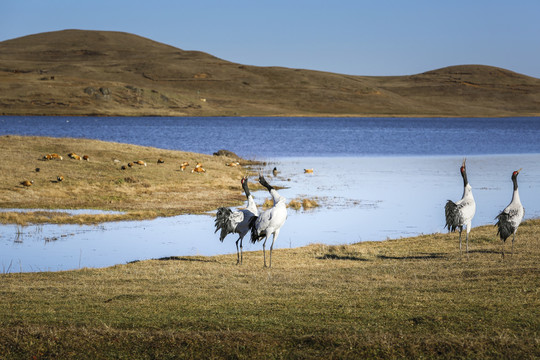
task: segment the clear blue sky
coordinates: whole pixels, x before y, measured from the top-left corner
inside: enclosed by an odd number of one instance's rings
[[[261,66],[279,66],[327,71],[357,75],[409,75],[451,65],[468,64],[480,64],[496,66],[540,78],[540,0],[419,0],[343,0],[271,0],[199,0],[179,1],[151,0],[145,1],[85,0],[0,0],[0,41],[36,33],[67,29],[106,30],[129,32],[186,50],[199,50],[233,62]]]

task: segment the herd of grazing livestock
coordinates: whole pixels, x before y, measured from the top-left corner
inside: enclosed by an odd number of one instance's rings
[[[141,166],[146,167],[148,163],[143,160],[137,160],[120,166],[120,170],[127,170],[130,168],[137,166]],[[65,158],[57,153],[48,153],[39,159],[43,161],[50,161],[54,160],[61,161]],[[69,159],[80,161],[90,161],[90,155],[84,155],[81,156],[73,152],[71,152],[67,155]],[[202,163],[198,161],[190,173],[206,173]],[[34,185],[34,180],[25,179],[19,182],[20,186],[28,188]],[[180,171],[184,171],[190,164],[186,160],[180,164]],[[50,181],[58,183],[61,182],[65,179],[63,175],[57,175],[55,180]],[[235,167],[236,166],[240,166],[240,162],[233,162],[224,164],[227,166]],[[162,157],[157,160],[157,165],[165,163],[165,161]],[[36,167],[34,172],[38,173],[41,171],[41,167]],[[121,161],[117,159],[112,160],[115,164],[119,164]]]

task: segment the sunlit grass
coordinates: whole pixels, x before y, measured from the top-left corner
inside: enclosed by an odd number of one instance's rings
[[[319,207],[319,204],[316,199],[300,198],[296,198],[291,200],[287,203],[287,207],[297,211],[303,208],[305,210],[311,209],[317,207]],[[274,204],[272,198],[268,198],[263,202],[262,207],[263,209],[267,209],[271,208]]]
[[[51,209],[95,209],[124,211],[124,215],[77,215],[32,213],[0,212],[0,223],[16,223],[21,224],[46,222],[65,223],[90,223],[119,220],[149,218],[190,213],[201,213],[213,210],[220,206],[240,205],[245,199],[240,184],[241,177],[250,171],[245,167],[230,167],[225,165],[232,160],[224,157],[84,139],[8,136],[0,136],[0,150],[4,156],[0,164],[0,208]],[[71,152],[90,156],[90,161],[70,159],[67,155]],[[54,153],[63,156],[63,160],[43,160],[44,155]],[[198,162],[203,163],[206,173],[190,173]],[[148,166],[135,165],[127,168],[127,163],[143,160]],[[180,164],[186,160],[191,165],[181,172]],[[19,183],[25,180],[35,181],[27,188]],[[63,176],[64,181],[58,181],[57,176]],[[253,184],[251,188],[256,189],[261,185]],[[156,163],[160,157],[165,163]]]
[[[263,268],[262,251],[245,252],[243,266],[236,266],[236,254],[208,257],[172,257],[161,260],[142,261],[108,268],[49,273],[12,273],[0,275],[2,302],[0,309],[0,354],[8,358],[187,358],[502,358],[536,358],[540,356],[539,336],[540,320],[540,220],[531,220],[520,226],[513,256],[502,259],[500,242],[492,225],[472,229],[469,256],[460,256],[456,234],[435,234],[403,239],[332,246],[317,244],[295,249],[274,250],[272,268]]]

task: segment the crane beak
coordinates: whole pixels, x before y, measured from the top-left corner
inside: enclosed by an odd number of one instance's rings
[[[464,168],[466,164],[466,158],[464,158],[462,165]]]
[[[520,169],[516,171],[518,174],[519,174],[522,169],[521,167]]]

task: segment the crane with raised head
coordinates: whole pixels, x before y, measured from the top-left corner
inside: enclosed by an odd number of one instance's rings
[[[512,241],[512,255],[513,253],[515,235],[520,224],[524,216],[524,209],[521,203],[518,188],[517,176],[522,169],[513,172],[511,177],[513,184],[513,193],[511,203],[494,219],[498,220],[495,226],[498,226],[498,233],[497,233],[502,241],[502,255],[504,259],[504,244],[507,238],[511,235],[513,236]]]
[[[236,240],[237,256],[237,264],[242,264],[243,258],[243,239],[250,229],[250,223],[251,219],[259,214],[257,207],[249,190],[247,177],[243,177],[241,183],[247,199],[247,208],[234,211],[225,207],[220,207],[217,211],[215,222],[216,232],[221,229],[220,240],[222,243],[227,235],[233,233],[237,233],[240,237]]]
[[[279,235],[282,226],[287,218],[286,198],[282,197],[271,185],[269,185],[263,176],[259,174],[259,181],[270,193],[273,199],[273,206],[269,209],[264,211],[257,217],[252,218],[251,223],[251,240],[253,244],[264,239],[263,245],[264,267],[266,267],[266,261],[265,248],[266,242],[269,236],[272,235],[272,243],[270,247],[270,254],[269,267],[271,267],[272,254],[273,246]]]
[[[445,213],[446,223],[445,227],[447,227],[450,232],[454,232],[457,228],[459,232],[459,241],[460,255],[462,252],[462,242],[461,238],[463,227],[466,227],[466,250],[468,256],[468,241],[471,228],[471,223],[476,211],[476,204],[472,192],[472,188],[467,179],[466,166],[466,159],[464,159],[460,171],[463,179],[464,187],[462,198],[459,201],[455,202],[448,200],[445,206]]]

